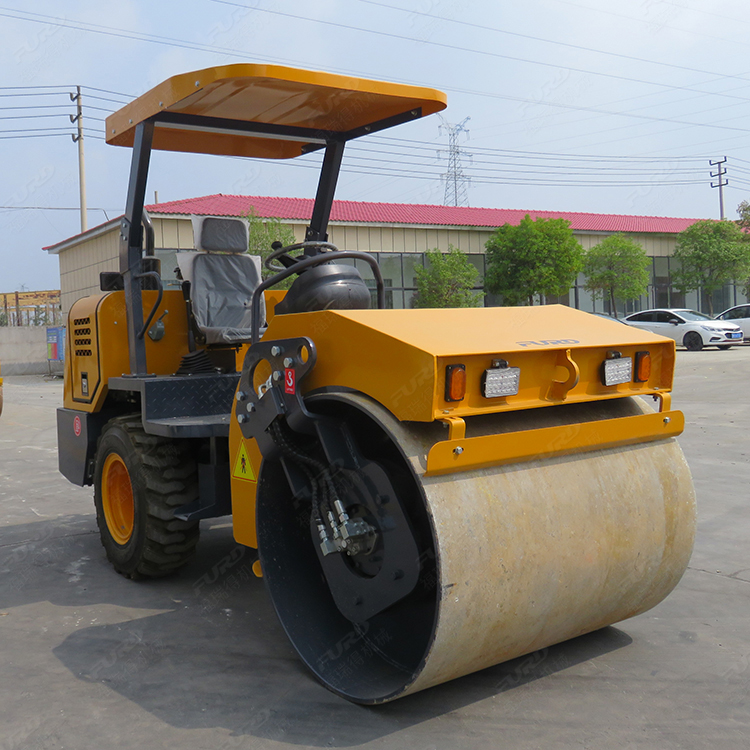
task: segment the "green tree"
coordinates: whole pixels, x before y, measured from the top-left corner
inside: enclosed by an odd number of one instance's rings
[[[743,201],[737,206],[737,212],[740,218],[737,222],[738,226],[747,232],[750,228],[750,203]],[[750,297],[750,276],[744,280],[742,290],[746,297]],[[745,234],[746,241],[750,241],[750,235]]]
[[[528,214],[517,226],[506,224],[498,228],[486,243],[488,265],[485,284],[488,291],[503,296],[504,304],[509,305],[533,304],[533,295],[560,296],[568,291],[582,267],[582,248],[573,235],[569,221],[562,219],[550,219],[538,218],[533,221]]]
[[[428,268],[415,267],[417,292],[413,300],[413,308],[450,308],[477,307],[481,305],[482,293],[471,291],[477,280],[478,272],[470,263],[463,252],[451,245],[448,253],[442,253],[437,249],[427,252]]]
[[[284,224],[277,218],[262,218],[257,216],[252,206],[246,217],[249,223],[249,254],[261,256],[262,268],[262,278],[265,280],[275,273],[265,267],[265,261],[272,251],[272,243],[279,240],[285,247],[296,242],[293,230],[289,225]],[[277,285],[276,288],[283,289],[289,288],[296,277],[293,276]]]
[[[649,269],[651,262],[641,245],[618,232],[607,237],[584,254],[583,271],[586,277],[584,288],[592,293],[594,298],[609,299],[612,312],[617,317],[616,299],[632,300],[646,293],[649,280]]]
[[[737,223],[741,228],[746,229],[750,229],[750,204],[746,201],[742,201],[737,208],[737,212],[740,218]]]
[[[701,289],[707,294],[709,314],[713,315],[713,293],[732,280],[744,281],[750,274],[750,245],[741,229],[733,222],[726,220],[702,220],[696,222],[678,235],[676,247],[673,257],[681,264],[679,269],[672,273],[672,283],[681,293]]]

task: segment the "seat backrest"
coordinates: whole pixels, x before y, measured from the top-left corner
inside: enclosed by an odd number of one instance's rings
[[[247,223],[242,220],[219,217],[198,217],[202,220],[200,228],[196,233],[196,245],[206,252],[186,251],[177,254],[177,260],[183,280],[190,282],[190,300],[195,323],[208,344],[236,344],[251,340],[252,326],[251,301],[253,293],[262,280],[260,257],[248,255]],[[265,318],[265,310],[262,304],[261,315]]]
[[[247,253],[249,240],[249,229],[247,221],[239,218],[235,218],[204,216],[191,216],[195,247],[199,250],[207,252],[238,253]]]

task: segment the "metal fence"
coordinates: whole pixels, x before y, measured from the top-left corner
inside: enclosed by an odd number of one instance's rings
[[[6,293],[0,293],[0,326],[15,327],[25,326],[44,327],[62,325],[64,321],[60,303],[60,290],[49,290],[47,291],[18,291]]]

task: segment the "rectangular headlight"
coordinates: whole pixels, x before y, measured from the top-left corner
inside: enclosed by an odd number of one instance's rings
[[[495,367],[485,370],[482,379],[482,393],[485,398],[495,398],[515,395],[519,392],[520,372],[520,367]]]
[[[632,381],[632,358],[628,357],[619,357],[605,360],[602,365],[601,376],[603,385],[608,386],[612,386]]]

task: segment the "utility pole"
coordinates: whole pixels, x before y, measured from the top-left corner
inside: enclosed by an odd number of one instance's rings
[[[448,134],[449,140],[448,163],[448,171],[443,175],[445,182],[444,205],[451,205],[455,206],[468,205],[468,191],[467,186],[469,179],[463,174],[461,163],[461,150],[458,143],[458,137],[461,132],[469,133],[468,129],[464,127],[470,118],[467,116],[460,124],[450,124],[440,116],[441,122],[439,130],[445,130]]]
[[[727,161],[727,157],[722,157],[724,158],[714,161],[709,160],[709,166],[717,166],[718,168],[716,173],[710,172],[710,176],[713,178],[718,178],[718,183],[711,182],[711,188],[719,188],[720,219],[725,220],[723,193],[723,187],[729,184],[728,181],[722,178],[727,174],[727,170],[723,166]]]
[[[71,101],[75,101],[77,105],[77,115],[69,115],[70,121],[77,124],[77,135],[72,135],[72,140],[78,144],[79,180],[79,191],[81,232],[87,231],[87,214],[85,180],[84,149],[82,112],[81,86],[76,86],[76,94],[69,94]]]

